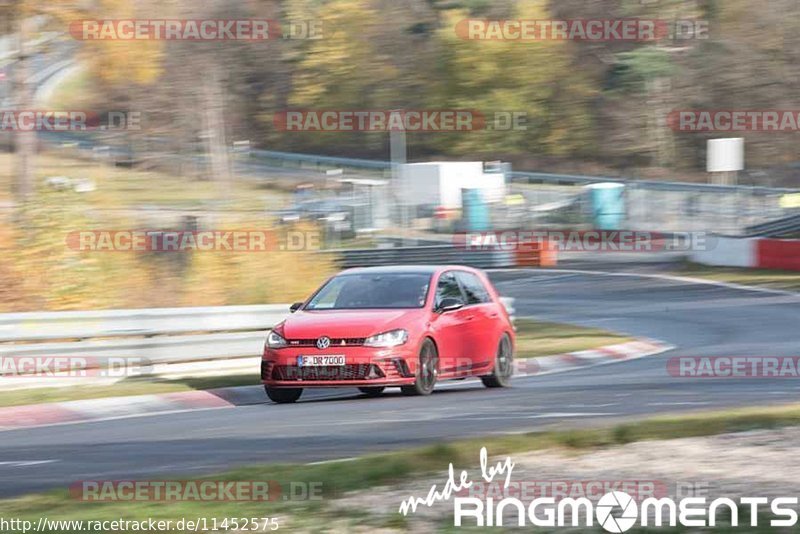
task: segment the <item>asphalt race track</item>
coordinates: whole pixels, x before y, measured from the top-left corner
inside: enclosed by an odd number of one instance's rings
[[[552,375],[516,379],[513,389],[488,390],[476,381],[444,384],[429,398],[409,398],[392,391],[380,399],[366,399],[353,390],[307,392],[297,405],[271,405],[265,399],[235,407],[0,432],[0,497],[62,486],[81,480],[163,479],[210,472],[242,464],[274,462],[306,462],[352,457],[365,453],[470,436],[603,424],[650,414],[793,402],[800,398],[800,384],[791,379],[678,379],[667,374],[666,362],[672,355],[800,356],[800,297],[655,278],[593,274],[563,271],[493,272],[492,277],[503,295],[516,297],[517,315],[598,327],[666,341],[678,348],[668,353],[629,362]]]

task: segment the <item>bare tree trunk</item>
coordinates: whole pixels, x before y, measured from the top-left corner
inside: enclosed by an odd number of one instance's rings
[[[674,139],[669,131],[666,119],[670,111],[669,98],[672,88],[671,79],[664,77],[660,77],[649,81],[647,85],[647,92],[648,96],[646,103],[649,110],[647,124],[648,136],[651,141],[651,146],[655,147],[655,164],[659,167],[667,167],[673,164],[675,152]]]
[[[18,206],[24,205],[30,198],[33,192],[35,180],[35,164],[37,137],[35,130],[15,132],[16,170],[13,191],[13,196]],[[18,60],[15,66],[16,80],[15,108],[18,112],[32,110],[35,106],[33,100],[33,88],[28,82],[30,61],[26,44],[29,40],[29,27],[31,22],[22,9],[22,5],[20,1],[15,9],[17,17]]]
[[[203,97],[206,132],[207,152],[210,159],[211,179],[221,184],[223,191],[227,191],[231,180],[231,173],[229,153],[226,141],[226,136],[224,114],[224,93],[215,67],[211,65],[203,82]]]

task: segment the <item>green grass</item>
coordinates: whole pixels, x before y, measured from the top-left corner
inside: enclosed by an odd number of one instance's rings
[[[89,69],[80,69],[72,74],[55,87],[50,97],[43,107],[50,109],[66,109],[70,110],[89,109],[93,109],[93,103],[97,98],[95,90],[95,80],[92,79]]]
[[[86,160],[56,151],[52,151],[38,155],[36,162],[37,179],[41,183],[46,177],[65,176],[75,179],[90,179],[97,185],[96,190],[82,195],[83,201],[98,211],[139,207],[143,205],[164,207],[210,209],[217,207],[241,212],[244,216],[250,211],[253,217],[264,218],[264,209],[276,209],[292,199],[289,194],[275,188],[268,188],[254,180],[237,180],[225,185],[186,176],[178,176],[155,170],[122,168],[101,162]],[[6,192],[0,199],[9,199],[10,186],[15,165],[13,154],[0,154],[0,191]]]
[[[0,391],[0,407],[112,397],[168,393],[260,384],[258,369],[254,369],[253,374],[181,379],[177,380],[149,379],[144,378],[128,379],[113,385],[54,387]],[[531,320],[517,320],[517,358],[528,358],[582,350],[631,340],[629,338],[601,330],[556,323],[539,322]]]
[[[791,271],[707,266],[691,263],[686,263],[674,273],[681,276],[686,276],[716,281],[738,284],[796,291],[800,291],[800,271]]]
[[[605,330],[558,323],[543,322],[526,319],[516,320],[517,330],[516,358],[528,358],[566,353],[586,350],[634,340],[633,338],[613,333]]]
[[[0,501],[0,516],[36,520],[42,516],[52,519],[77,519],[154,518],[161,519],[283,516],[286,528],[316,526],[338,517],[328,506],[329,502],[347,492],[400,482],[434,473],[443,473],[451,462],[458,468],[476,468],[479,448],[486,446],[491,456],[550,449],[583,450],[638,441],[703,436],[800,424],[800,404],[780,407],[754,408],[661,417],[604,428],[575,431],[556,431],[465,440],[390,453],[365,456],[352,461],[309,465],[257,465],[205,477],[172,477],[184,480],[277,481],[285,488],[289,482],[320,484],[322,500],[268,502],[185,502],[179,503],[125,502],[94,503],[77,501],[64,489]],[[379,521],[365,517],[349,519],[361,523]],[[400,529],[404,523],[400,521],[395,526]]]

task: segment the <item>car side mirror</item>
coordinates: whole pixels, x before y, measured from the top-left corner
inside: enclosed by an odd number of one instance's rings
[[[294,313],[303,306],[304,302],[297,302],[293,304],[289,308],[291,313]]]
[[[448,312],[457,310],[463,307],[464,303],[461,299],[450,297],[445,297],[440,303],[437,310],[440,313]]]

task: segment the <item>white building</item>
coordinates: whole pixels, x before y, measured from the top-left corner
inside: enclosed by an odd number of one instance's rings
[[[501,202],[506,194],[505,174],[501,172],[485,172],[483,162],[429,162],[402,165],[400,173],[399,196],[403,204],[408,206],[431,205],[448,209],[462,209],[462,189],[478,189],[482,191],[484,201],[489,202]]]

